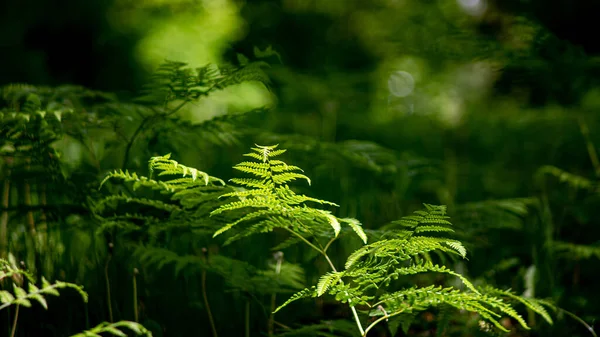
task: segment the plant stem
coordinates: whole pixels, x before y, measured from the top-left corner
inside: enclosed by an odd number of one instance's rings
[[[2,196],[2,206],[3,210],[0,216],[0,257],[4,257],[8,255],[8,209],[10,202],[10,181],[9,179],[11,170],[9,169],[6,177],[3,183]]]
[[[16,307],[15,312],[15,316],[13,320],[13,323],[11,333],[11,337],[14,337],[16,332],[17,323],[19,314],[20,305],[17,304]]]
[[[110,260],[111,260],[112,254],[110,253],[105,264],[105,268],[104,270],[106,286],[107,296],[107,301],[109,316],[109,320],[112,324],[113,322],[113,317],[111,296],[110,281],[108,273],[108,269]]]
[[[250,300],[248,299],[246,300],[245,311],[245,337],[250,337]]]
[[[326,253],[324,249],[319,248],[310,242],[300,235],[293,231],[287,228],[284,228],[288,231],[299,238],[310,246],[324,256],[328,263],[331,269],[335,272],[337,272],[337,270],[329,257]],[[354,306],[353,307],[349,302],[349,306],[351,310],[356,323],[361,335],[365,335],[365,331],[364,331],[356,310]],[[329,245],[332,241],[326,245],[328,249]],[[343,282],[340,278],[339,282]]]
[[[276,321],[274,323],[279,326],[287,330],[294,330],[288,326]]]
[[[276,307],[276,294],[272,292],[271,297],[271,301],[270,305],[271,307],[268,323],[268,337],[272,337],[274,332],[274,313],[273,313]]]
[[[138,305],[137,289],[137,285],[136,276],[138,272],[138,268],[134,268],[133,279],[133,297],[134,303],[133,301],[134,311],[134,318],[135,322],[139,322]]]
[[[271,312],[269,317],[268,326],[268,337],[272,337],[274,332],[274,312],[276,308],[276,294],[274,291],[271,296]],[[283,258],[283,253],[278,251],[275,255],[277,265],[276,266],[276,272],[277,278],[279,275],[281,270],[281,266]]]
[[[201,275],[201,282],[202,294],[205,307],[206,308],[208,317],[212,332],[213,337],[218,337],[218,335],[208,300],[206,286],[206,269],[203,269]],[[208,257],[207,259],[208,251],[205,247],[202,250],[204,256],[204,260],[208,263]]]
[[[165,114],[157,113],[157,114],[145,117],[135,130],[131,138],[127,143],[124,153],[124,156],[122,166],[122,170],[126,170],[129,159],[130,152],[136,140],[139,135],[143,130],[145,125],[149,122],[151,122],[154,118],[161,117],[169,116],[175,113],[181,109],[184,105],[188,103],[188,101],[184,101],[181,103],[171,111]]]
[[[598,158],[597,152],[593,143],[590,138],[589,134],[589,130],[583,118],[584,117],[579,117],[578,122],[580,130],[586,141],[587,148],[588,154],[593,165],[596,176],[600,178],[600,161]]]
[[[389,318],[394,315],[385,315],[376,320],[367,327],[362,334],[363,337],[366,337],[368,332],[375,326],[382,321],[385,320],[389,319]]]
[[[335,240],[336,239],[335,237],[331,239],[326,245],[323,249],[323,252],[326,252],[330,246]]]
[[[218,337],[218,336],[215,324],[210,307],[207,296],[206,285],[206,272],[204,269],[202,272],[202,291],[203,299],[207,312],[212,332],[213,337]]]
[[[319,252],[319,253],[323,254],[323,251],[318,247],[311,243],[302,236],[297,233],[286,227],[283,228],[299,238],[312,248]]]
[[[597,337],[597,335],[594,330],[593,328],[580,318],[574,314],[566,310],[562,309],[559,308],[559,310],[565,313],[571,317],[576,320],[581,324],[585,326],[590,333],[595,337]]]

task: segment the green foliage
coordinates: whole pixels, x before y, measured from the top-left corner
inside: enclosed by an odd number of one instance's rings
[[[548,175],[553,177],[559,180],[560,182],[565,183],[570,187],[574,189],[578,189],[597,190],[597,183],[590,180],[590,179],[574,174],[565,171],[559,168],[547,165],[540,168],[537,173],[537,178],[540,180],[544,178],[544,176]]]
[[[334,320],[332,321],[323,321],[316,324],[306,325],[299,328],[290,330],[277,334],[278,337],[307,336],[323,337],[346,336],[354,336],[356,328],[351,322],[344,320]]]
[[[188,68],[186,63],[170,61],[165,61],[151,77],[137,101],[157,105],[167,104],[174,101],[196,100],[202,96],[207,96],[212,92],[233,85],[251,81],[256,81],[268,84],[269,79],[261,68],[269,66],[264,62],[245,63],[243,67],[237,67],[230,65],[217,66],[213,64],[203,67],[195,69]]]
[[[475,312],[501,330],[508,331],[499,323],[500,313],[510,316],[519,322],[523,327],[528,328],[521,316],[507,303],[497,297],[486,295],[492,291],[481,292],[463,276],[447,268],[423,259],[429,252],[437,250],[465,257],[466,251],[460,242],[442,237],[434,237],[417,235],[424,233],[442,233],[450,230],[445,226],[450,225],[445,214],[445,207],[426,205],[426,209],[398,221],[404,228],[387,234],[398,238],[386,239],[372,243],[361,248],[348,257],[344,271],[328,273],[321,278],[316,288],[306,289],[295,295],[276,310],[279,310],[293,301],[305,297],[317,297],[327,293],[335,297],[338,301],[347,302],[353,305],[365,305],[379,313],[370,315],[381,316],[386,319],[399,315],[421,311],[431,306],[446,304],[456,308]],[[463,291],[450,287],[446,288],[439,286],[413,287],[393,292],[386,291],[391,282],[402,276],[427,273],[445,273],[459,278],[469,290]],[[548,315],[538,307],[531,306],[532,310]],[[508,294],[498,290],[495,294]]]
[[[31,307],[31,301],[34,300],[41,304],[45,309],[49,309],[45,296],[50,295],[59,296],[60,294],[57,289],[71,288],[78,292],[82,297],[84,302],[88,302],[88,295],[83,289],[83,287],[76,284],[66,282],[58,281],[52,284],[47,281],[43,276],[41,279],[41,288],[35,285],[31,276],[28,272],[16,267],[15,263],[4,259],[0,259],[0,285],[4,279],[13,278],[14,282],[12,282],[13,289],[13,293],[6,290],[0,290],[0,310],[4,309],[12,305],[27,307]],[[140,324],[133,322],[122,321],[110,324],[105,322],[92,329],[74,335],[71,337],[92,337],[101,336],[100,333],[108,333],[117,336],[128,336],[119,328],[126,327],[133,331],[137,335],[143,335],[151,337],[153,335]],[[22,288],[23,278],[18,278],[22,275],[27,276],[27,290]]]
[[[126,328],[130,330],[134,333],[139,336],[152,336],[151,332],[138,323],[127,321],[121,321],[114,323],[109,323],[105,322],[100,324],[93,328],[71,336],[72,337],[101,337],[103,333],[119,337],[125,337],[128,335],[121,328]]]
[[[367,239],[359,223],[352,219],[338,219],[328,211],[309,207],[304,203],[309,202],[325,205],[338,206],[331,202],[297,194],[289,188],[288,183],[297,179],[305,179],[310,185],[310,179],[297,171],[303,172],[300,168],[272,158],[282,155],[286,150],[277,149],[277,145],[269,146],[261,146],[257,145],[252,152],[244,155],[252,158],[256,162],[243,162],[235,166],[237,170],[254,175],[256,178],[232,178],[232,182],[250,189],[245,189],[225,194],[221,197],[234,197],[238,200],[223,205],[210,214],[217,215],[224,212],[247,208],[257,209],[222,227],[214,235],[215,237],[244,222],[252,222],[251,226],[242,230],[235,235],[228,239],[227,243],[257,233],[269,232],[276,228],[282,228],[299,237],[306,235],[315,235],[323,230],[323,225],[328,225],[333,229],[335,238],[340,233],[341,227],[340,222],[347,223],[363,241]]]
[[[432,263],[429,253],[434,250],[466,257],[466,251],[461,242],[443,236],[444,233],[452,232],[444,206],[425,205],[425,210],[419,211],[396,222],[400,229],[386,231],[381,240],[366,245],[352,253],[348,258],[343,271],[336,271],[325,251],[340,233],[340,221],[329,212],[298,205],[307,201],[331,205],[332,203],[295,194],[286,184],[296,179],[306,179],[310,184],[310,179],[299,172],[300,168],[272,158],[285,153],[276,146],[256,146],[251,153],[245,154],[259,162],[243,162],[234,167],[240,171],[252,174],[257,178],[235,178],[231,181],[250,189],[226,193],[224,197],[234,197],[238,199],[222,206],[210,214],[216,215],[226,211],[250,208],[248,213],[217,231],[216,236],[243,222],[253,222],[250,226],[242,230],[230,240],[260,232],[270,231],[276,228],[282,228],[296,236],[323,255],[331,265],[332,271],[322,276],[315,287],[305,289],[297,293],[277,308],[274,312],[301,298],[331,295],[338,301],[349,304],[355,315],[360,332],[364,336],[377,322],[399,315],[422,311],[428,307],[444,304],[463,310],[475,312],[501,330],[507,331],[498,320],[502,313],[513,318],[525,328],[529,328],[521,316],[507,303],[500,298],[481,292],[463,276],[445,267]],[[421,273],[442,273],[458,277],[466,287],[466,291],[443,286],[414,287],[388,292],[391,282],[403,276],[414,275]],[[355,306],[366,306],[379,312],[380,318],[363,330],[355,310]],[[301,235],[308,234],[315,237],[319,229],[328,225],[334,228],[332,238],[324,248],[317,239],[314,244]],[[546,310],[523,299],[522,302],[528,304],[528,308],[547,316]],[[361,227],[353,220],[354,228],[366,244],[367,238]],[[518,296],[499,291],[495,293],[517,299]]]
[[[12,305],[20,305],[26,307],[31,307],[31,300],[38,301],[46,310],[48,306],[44,296],[47,295],[59,296],[57,289],[61,289],[70,288],[76,290],[82,297],[86,303],[89,296],[84,292],[82,287],[75,284],[65,282],[57,281],[53,284],[49,283],[45,278],[41,279],[42,285],[40,289],[35,285],[33,277],[25,271],[16,267],[15,263],[10,263],[8,260],[0,259],[0,283],[5,279],[13,278],[14,282],[12,282],[13,293],[6,290],[0,290],[0,310],[4,309]],[[26,276],[27,282],[27,290],[23,289],[22,286],[24,279],[20,276]]]

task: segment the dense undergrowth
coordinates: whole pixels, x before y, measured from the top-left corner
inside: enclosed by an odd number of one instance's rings
[[[600,293],[595,283],[599,254],[597,225],[599,161],[597,155],[600,121],[589,104],[563,109],[494,108],[469,111],[457,122],[443,121],[431,115],[390,111],[382,115],[364,115],[362,98],[348,97],[362,84],[332,76],[323,87],[313,78],[264,61],[281,57],[270,48],[249,58],[239,55],[234,63],[193,68],[182,62],[165,62],[135,96],[101,92],[78,86],[47,87],[22,84],[3,86],[0,99],[0,336],[93,336],[97,335],[212,336],[593,336],[600,308],[594,300]],[[454,40],[444,41],[445,56],[459,63],[474,57],[472,51],[488,47],[506,61],[506,72],[522,70],[526,61],[545,53],[542,44],[558,42],[536,25],[540,43],[527,52],[473,40],[466,52],[450,48]],[[278,97],[280,105],[249,109],[235,102],[213,116],[201,114],[214,93],[234,97],[230,89],[249,84]],[[406,111],[413,103],[433,109],[427,92],[402,106]],[[307,112],[315,106],[324,106],[319,117]]]

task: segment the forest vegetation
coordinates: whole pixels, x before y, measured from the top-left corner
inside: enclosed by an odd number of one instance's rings
[[[337,1],[282,0],[70,1],[65,7],[39,1],[29,9],[20,1],[8,1],[2,14],[5,71],[0,73],[0,336],[320,336],[594,336],[599,323],[600,219],[595,209],[600,206],[600,57],[597,42],[582,37],[595,29],[594,5],[580,1],[409,0]]]

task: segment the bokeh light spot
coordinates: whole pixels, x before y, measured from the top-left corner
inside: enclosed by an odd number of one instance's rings
[[[405,71],[396,71],[389,76],[388,83],[388,87],[391,94],[397,97],[405,97],[409,95],[413,92],[415,86],[415,82],[413,76],[409,73]]]

